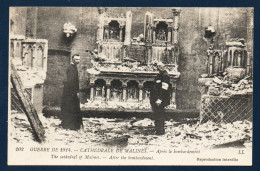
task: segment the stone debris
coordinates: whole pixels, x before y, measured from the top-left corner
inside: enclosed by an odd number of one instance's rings
[[[228,77],[215,76],[214,78],[200,78],[199,81],[201,85],[207,87],[207,92],[205,92],[209,95],[220,96],[218,95],[224,96],[243,95],[252,94],[253,92],[253,82],[249,77],[245,77],[242,79],[234,81],[229,79]]]
[[[36,84],[43,84],[46,78],[46,72],[42,70],[32,69],[30,69],[26,67],[23,65],[22,64],[21,60],[15,59],[12,60],[12,61],[15,66],[23,84],[26,87],[32,87]]]
[[[44,126],[46,133],[46,143],[50,143],[54,144],[58,142],[60,145],[77,146],[85,145],[98,146],[118,146],[126,148],[140,147],[141,146],[152,148],[168,147],[187,148],[195,148],[199,149],[204,148],[231,147],[238,146],[252,147],[252,122],[244,120],[231,123],[216,123],[209,121],[203,124],[199,124],[198,119],[184,119],[180,121],[175,121],[172,119],[165,122],[166,133],[161,136],[155,135],[154,128],[154,121],[148,118],[140,119],[134,118],[124,119],[114,118],[116,119],[100,118],[83,118],[83,128],[78,131],[64,130],[60,125],[61,121],[57,118],[54,117],[46,118],[41,113],[39,116]],[[10,133],[9,131],[10,140],[16,143],[37,143],[34,138],[28,121],[25,114],[19,113],[12,111],[11,118]]]
[[[106,109],[104,108],[117,109],[151,109],[151,107],[150,103],[146,103],[128,102],[122,102],[118,100],[118,101],[115,100],[111,101],[99,100],[96,100],[92,101],[88,101],[87,103],[83,104],[81,104],[81,109],[94,108],[99,108]],[[176,105],[174,104],[171,104],[165,108],[169,109],[176,109]]]
[[[158,71],[157,66],[153,65],[143,65],[139,62],[135,61],[129,61],[127,57],[126,60],[122,62],[116,61],[113,60],[113,61],[107,59],[104,61],[96,61],[92,60],[91,62],[92,64],[92,68],[88,69],[87,71],[92,74],[96,74],[102,72],[155,72],[157,73]],[[179,75],[178,69],[179,68],[175,65],[171,66],[166,66],[166,69],[169,74],[172,74]]]

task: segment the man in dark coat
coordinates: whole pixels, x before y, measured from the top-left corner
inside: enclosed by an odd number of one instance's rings
[[[79,90],[79,81],[77,65],[79,64],[80,60],[80,55],[75,53],[72,57],[72,61],[66,72],[66,81],[64,81],[64,86],[62,98],[61,109],[61,113],[62,127],[65,129],[77,130],[81,128],[82,122],[82,116],[80,115],[80,111]]]
[[[157,66],[159,73],[156,77],[154,81],[153,86],[150,93],[150,103],[152,107],[153,113],[153,117],[155,120],[155,130],[157,135],[163,135],[165,132],[164,126],[165,118],[165,107],[169,105],[170,104],[171,92],[170,78],[162,63],[158,63]]]

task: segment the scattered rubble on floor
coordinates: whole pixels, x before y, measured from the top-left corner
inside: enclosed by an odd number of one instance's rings
[[[253,92],[253,81],[248,77],[244,77],[244,78],[239,80],[235,80],[235,81],[228,78],[227,75],[223,77],[221,76],[216,76],[212,78],[201,78],[199,79],[199,83],[204,86],[208,87],[207,95],[208,94],[209,95],[220,96],[218,95],[226,96],[241,95],[252,94]]]
[[[243,146],[248,147],[252,147],[252,122],[246,121],[238,121],[231,123],[216,123],[209,121],[203,124],[199,124],[198,119],[185,119],[181,121],[175,121],[172,119],[165,122],[165,126],[166,134],[159,136],[154,134],[154,121],[148,118],[140,119],[135,118],[123,119],[117,118],[113,119],[101,118],[83,118],[83,128],[78,131],[64,130],[60,125],[61,121],[57,118],[54,117],[46,118],[41,114],[39,116],[44,126],[46,139],[45,143],[58,143],[61,145],[82,145],[101,146],[115,146],[127,148],[142,146],[152,148],[166,147],[189,148],[197,149],[202,148],[214,148],[235,147],[239,147]],[[12,111],[9,136],[11,141],[18,143],[37,143],[34,139],[30,126],[25,114]]]
[[[119,100],[117,101],[110,101],[100,100],[96,100],[94,101],[89,101],[86,103],[85,104],[81,104],[81,109],[94,108],[99,108],[106,109],[104,108],[117,109],[151,109],[151,107],[150,103],[146,103],[128,102],[120,102]],[[176,109],[176,105],[174,104],[172,104],[168,106],[167,105],[167,109]]]

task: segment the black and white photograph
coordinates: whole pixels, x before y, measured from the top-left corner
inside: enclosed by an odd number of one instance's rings
[[[203,166],[201,165],[252,166],[253,130],[253,76],[254,8],[250,7],[110,7],[24,7],[9,7],[9,62],[8,154],[7,165],[65,165],[78,166],[138,165],[147,166],[168,165]]]

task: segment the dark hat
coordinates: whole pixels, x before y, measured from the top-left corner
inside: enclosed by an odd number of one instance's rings
[[[170,77],[167,75],[163,75],[161,80],[163,81],[161,82],[170,83]]]

